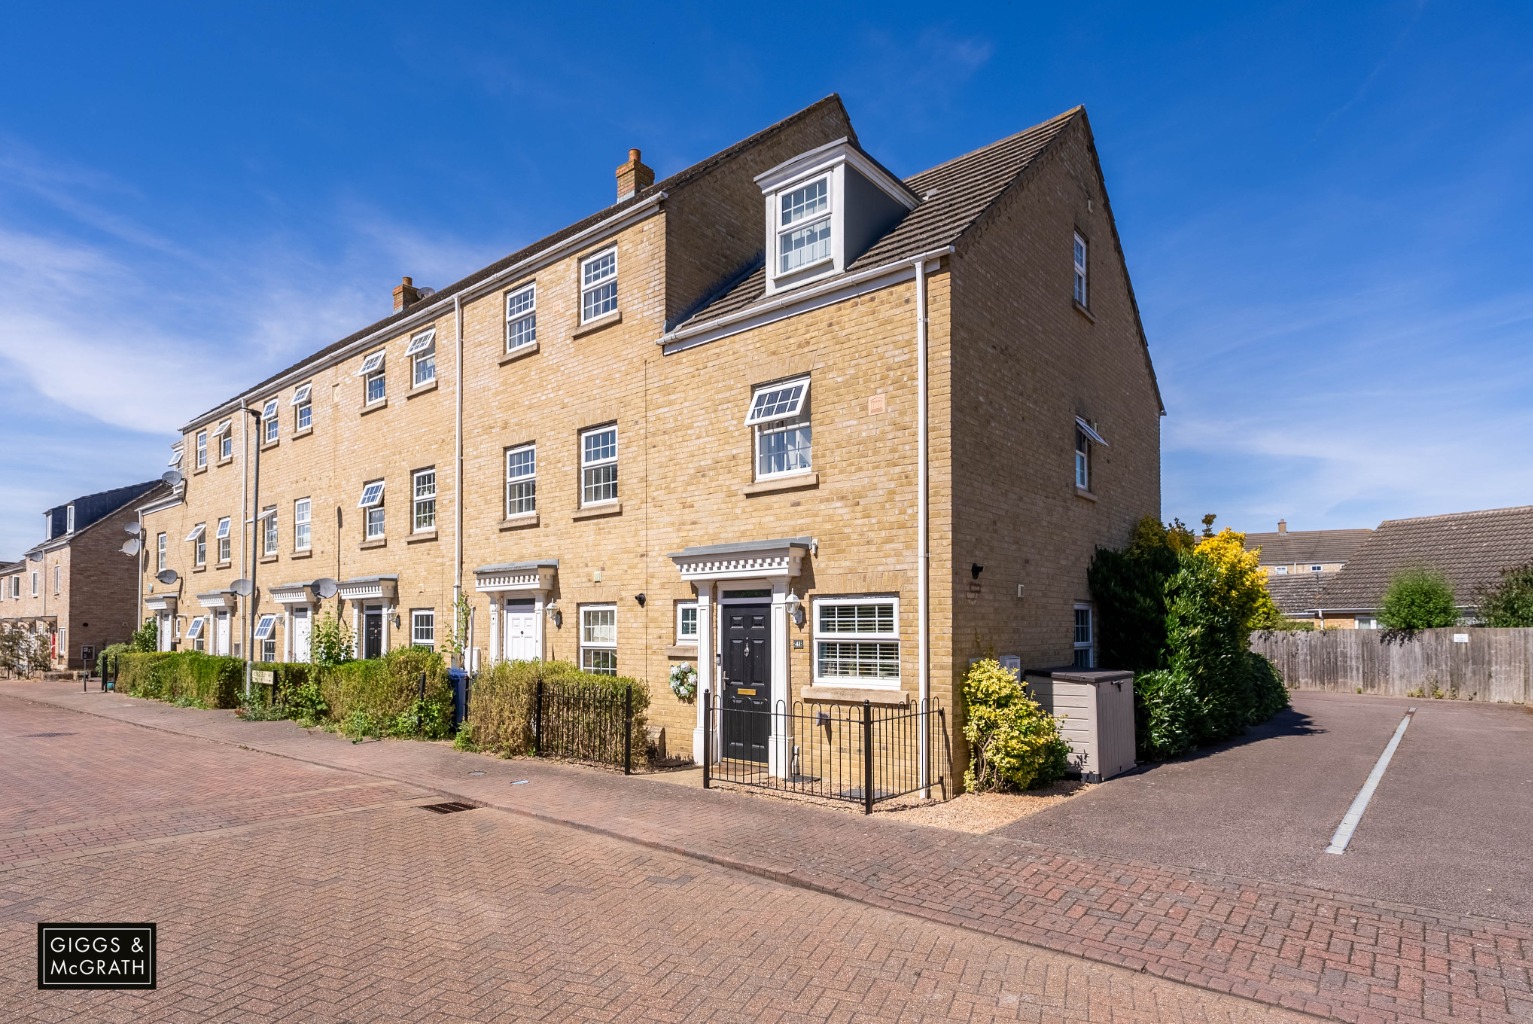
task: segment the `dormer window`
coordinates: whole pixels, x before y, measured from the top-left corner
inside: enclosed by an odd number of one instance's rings
[[[766,199],[766,264],[768,293],[840,273],[894,227],[919,202],[913,192],[848,139],[842,139],[799,155],[756,177]]]
[[[831,258],[831,223],[829,189],[831,178],[827,175],[780,196],[780,228],[777,241],[778,274],[788,274]]]

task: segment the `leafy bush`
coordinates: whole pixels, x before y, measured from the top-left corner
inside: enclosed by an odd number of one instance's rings
[[[541,679],[545,688],[545,718],[565,735],[581,733],[595,742],[585,746],[593,759],[610,764],[622,764],[622,732],[609,729],[613,713],[621,709],[625,691],[631,687],[633,716],[629,738],[630,747],[639,758],[647,748],[646,726],[650,695],[646,684],[633,678],[587,673],[571,662],[499,662],[475,677],[466,722],[479,749],[506,757],[532,755],[535,745],[534,726],[537,684]]]
[[[339,665],[353,660],[354,638],[350,626],[331,612],[325,612],[316,618],[311,631],[311,656],[315,664],[325,666]]]
[[[128,644],[133,651],[144,653],[158,652],[158,632],[157,621],[153,616],[145,619],[142,625],[131,634]]]
[[[1496,583],[1483,588],[1477,596],[1478,610],[1485,625],[1491,627],[1533,627],[1533,562],[1504,570]]]
[[[1250,681],[1252,704],[1248,724],[1256,725],[1266,721],[1287,707],[1290,703],[1288,690],[1274,664],[1266,657],[1251,651],[1246,651],[1246,668]]]
[[[1158,670],[1137,676],[1134,683],[1135,697],[1137,753],[1140,760],[1162,760],[1182,755],[1196,746],[1200,728],[1201,711],[1196,692],[1184,677],[1170,670]]]
[[[415,704],[420,700],[446,709],[445,714],[426,714],[421,717],[422,727],[418,734],[434,739],[446,737],[450,727],[452,695],[444,661],[440,655],[428,649],[411,647],[392,650],[384,658],[355,661],[323,669],[318,673],[322,695],[332,720],[345,724],[358,710],[381,730],[387,724],[391,729],[408,711],[413,721]],[[434,733],[426,732],[427,727],[436,729],[439,722],[448,723]],[[426,676],[424,698],[421,693],[421,677]]]
[[[983,659],[970,667],[963,680],[963,692],[966,708],[964,732],[972,753],[964,781],[968,791],[1022,790],[1060,778],[1067,771],[1068,745],[1060,736],[1057,720],[1028,696],[1017,674],[993,659]]]
[[[192,651],[181,652],[123,653],[117,688],[134,696],[152,698],[206,708],[234,708],[240,705],[244,682],[244,661]]]
[[[1456,624],[1459,617],[1451,587],[1441,572],[1425,567],[1412,567],[1401,571],[1390,582],[1379,610],[1379,624],[1387,629],[1411,631],[1423,629],[1449,627]]]

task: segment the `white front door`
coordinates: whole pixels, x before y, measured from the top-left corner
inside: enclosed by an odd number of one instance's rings
[[[222,610],[215,613],[214,622],[214,653],[223,656],[228,656],[230,652],[230,613],[226,610]]]
[[[166,610],[159,613],[157,626],[158,634],[158,646],[161,651],[171,651],[174,638],[173,634],[175,619],[174,614]]]
[[[539,660],[540,654],[536,633],[536,621],[533,601],[506,601],[504,616],[504,651],[506,660]]]
[[[311,615],[309,608],[295,608],[292,612],[292,633],[291,640],[293,647],[292,657],[295,662],[310,662]]]

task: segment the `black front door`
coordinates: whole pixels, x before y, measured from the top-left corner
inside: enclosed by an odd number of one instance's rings
[[[770,734],[771,686],[769,604],[722,604],[723,633],[722,668],[723,680],[722,713],[723,757],[767,763],[767,745]]]
[[[381,657],[383,653],[382,647],[383,613],[380,607],[369,607],[364,610],[364,616],[362,654],[363,659]]]

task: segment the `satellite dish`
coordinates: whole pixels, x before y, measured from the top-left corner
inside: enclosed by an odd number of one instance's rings
[[[161,479],[171,487],[175,487],[182,483],[184,477],[179,471],[172,469],[163,474]]]
[[[313,581],[310,585],[314,592],[322,599],[327,599],[333,597],[338,591],[338,582],[330,578],[320,578]]]
[[[28,560],[34,562],[41,562],[43,559],[43,554],[39,551],[32,551],[27,553]]]
[[[253,584],[251,580],[241,578],[236,580],[230,585],[230,589],[237,595],[243,597],[249,597],[253,592]]]
[[[133,556],[139,553],[141,546],[140,538],[134,537],[126,541],[121,548],[122,553],[129,556]]]
[[[429,287],[422,287],[417,289],[417,295],[419,299],[424,299],[436,294],[436,289]]]
[[[180,578],[175,570],[167,569],[157,573],[155,578],[161,583],[167,585],[174,584]]]
[[[136,536],[140,534],[142,529],[140,524],[137,521],[127,523],[124,527],[125,532],[131,535]]]

